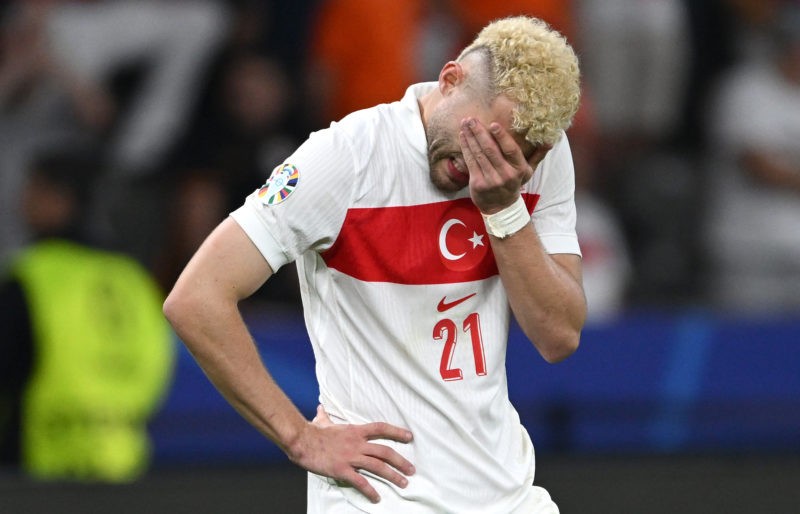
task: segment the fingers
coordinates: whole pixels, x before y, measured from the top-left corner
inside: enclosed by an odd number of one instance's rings
[[[380,439],[387,439],[399,442],[406,443],[410,442],[413,438],[412,433],[405,429],[383,422],[375,422],[364,425],[362,426],[367,435],[367,440]]]
[[[519,168],[526,164],[524,156],[516,140],[496,122],[490,124],[488,129],[479,121],[473,118],[467,118],[462,121],[461,133],[466,144],[462,143],[462,150],[466,147],[480,166],[486,171],[490,168],[501,171],[508,167]]]
[[[477,175],[487,181],[496,182],[502,178],[498,176],[506,165],[502,152],[492,136],[488,133],[483,125],[475,119],[467,118],[462,123],[459,138],[459,142],[463,152],[465,161],[471,175]]]
[[[394,484],[402,489],[408,486],[408,480],[405,475],[411,476],[415,471],[414,466],[392,449],[378,444],[369,444],[363,455],[351,463],[351,467],[342,475],[344,479],[375,503],[380,500],[379,496],[375,490],[358,470],[363,470]]]
[[[395,441],[408,444],[413,438],[411,431],[382,421],[360,425],[336,425],[330,419],[324,408],[320,405],[310,426],[316,427],[313,432],[317,440],[312,447],[321,449],[316,452],[310,453],[304,463],[307,469],[348,483],[373,502],[378,502],[380,498],[377,492],[360,470],[364,471],[402,488],[408,485],[408,476],[415,474],[415,467],[396,450],[385,444],[369,442],[374,440]]]
[[[489,125],[489,131],[499,147],[505,160],[514,166],[518,167],[525,163],[525,159],[519,144],[513,138],[510,133],[503,129],[499,123],[494,122]]]
[[[401,488],[407,487],[409,479],[405,477],[415,474],[415,467],[407,460],[394,450],[386,446],[379,444],[367,443],[363,448],[360,454],[343,467],[336,477],[350,484],[374,503],[380,502],[380,496],[364,475],[358,471],[361,470],[383,479]]]
[[[482,171],[471,148],[464,131],[462,129],[459,134],[459,143],[461,148],[465,163],[470,173],[473,174],[475,170],[482,174]]]
[[[355,469],[359,469],[388,481],[401,488],[407,487],[408,483],[408,478],[399,472],[383,460],[367,456],[363,456],[359,461],[353,463]]]
[[[411,475],[415,473],[415,469],[412,463],[406,459],[398,452],[387,446],[379,444],[368,444],[364,453],[387,463],[393,467],[401,471],[406,475]],[[394,440],[403,443],[408,443],[412,441],[413,437],[411,433],[407,430],[387,423],[379,422],[362,426],[365,431],[367,440],[382,439]]]
[[[352,468],[349,468],[346,473],[342,475],[342,480],[343,480],[351,485],[369,499],[373,503],[378,503],[380,500],[380,496],[375,489],[371,486],[366,478]]]
[[[519,195],[520,187],[532,178],[533,170],[527,161],[518,142],[511,133],[495,122],[490,124],[488,129],[476,118],[466,118],[462,121],[459,140],[464,158],[470,174],[470,195],[475,205],[484,213],[496,212],[512,204]]]
[[[385,445],[369,443],[363,454],[376,458],[400,471],[407,476],[413,475],[415,472],[415,468],[413,464],[396,451]]]
[[[408,484],[408,476],[413,475],[416,470],[412,463],[395,450],[383,444],[367,443],[359,451],[360,455],[350,462],[350,468],[345,479],[353,486],[373,502],[378,502],[380,499],[378,494],[365,477],[357,471],[363,470],[383,479],[401,488],[405,488]],[[410,442],[412,438],[410,431],[385,423],[380,422],[359,426],[367,440],[378,439],[389,439],[404,442]]]

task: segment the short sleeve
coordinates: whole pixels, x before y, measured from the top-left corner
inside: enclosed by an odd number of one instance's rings
[[[284,162],[276,166],[263,186],[246,197],[243,205],[230,215],[239,224],[267,261],[274,272],[284,265],[295,260],[302,254],[308,251],[320,252],[330,247],[337,237],[356,189],[356,167],[350,145],[345,136],[335,126],[315,133]]]
[[[540,239],[549,254],[564,253],[581,255],[575,227],[577,218],[574,195],[575,191],[574,168],[567,136],[563,135],[542,162],[536,172],[541,174],[538,180],[539,201],[532,215],[533,222]]]

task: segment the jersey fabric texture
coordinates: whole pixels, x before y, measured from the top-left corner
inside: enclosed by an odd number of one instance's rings
[[[415,439],[409,445],[380,440],[408,458],[418,470],[403,490],[365,472],[383,500],[375,506],[353,488],[337,487],[343,498],[362,511],[375,513],[512,512],[526,501],[534,476],[534,454],[531,441],[508,397],[505,364],[510,311],[483,222],[466,189],[455,193],[442,193],[430,182],[426,140],[417,99],[436,86],[434,82],[410,87],[401,101],[356,112],[314,134],[283,164],[277,167],[266,186],[250,195],[232,215],[275,271],[290,261],[297,261],[306,324],[314,352],[321,403],[335,422],[357,424],[382,421],[411,429]],[[567,139],[562,136],[521,192],[547,252],[580,254],[575,230],[574,173]],[[291,187],[279,188],[292,177]]]

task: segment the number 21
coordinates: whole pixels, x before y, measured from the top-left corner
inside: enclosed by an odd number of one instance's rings
[[[463,374],[461,368],[450,368],[457,340],[458,327],[453,320],[445,318],[436,323],[433,330],[433,340],[445,340],[443,351],[440,363],[440,373],[443,380],[448,381],[463,380]],[[475,364],[475,371],[478,376],[487,375],[484,350],[478,313],[470,313],[464,321],[462,327],[463,331],[470,334]]]

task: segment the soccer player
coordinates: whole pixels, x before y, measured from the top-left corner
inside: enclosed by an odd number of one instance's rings
[[[579,103],[579,71],[576,56],[564,38],[537,19],[515,16],[490,23],[456,59],[443,65],[437,82],[412,85],[400,101],[356,112],[310,137],[210,235],[187,266],[165,303],[165,313],[210,379],[235,408],[298,465],[308,470],[308,512],[313,513],[550,513],[559,511],[545,490],[534,486],[534,453],[531,441],[508,397],[504,362],[511,312],[544,359],[555,363],[575,352],[586,314],[579,248],[575,233],[574,172],[565,132]],[[297,262],[307,327],[315,355],[320,404],[316,417],[308,422],[270,377],[243,322],[236,303],[255,292],[282,264]]]

